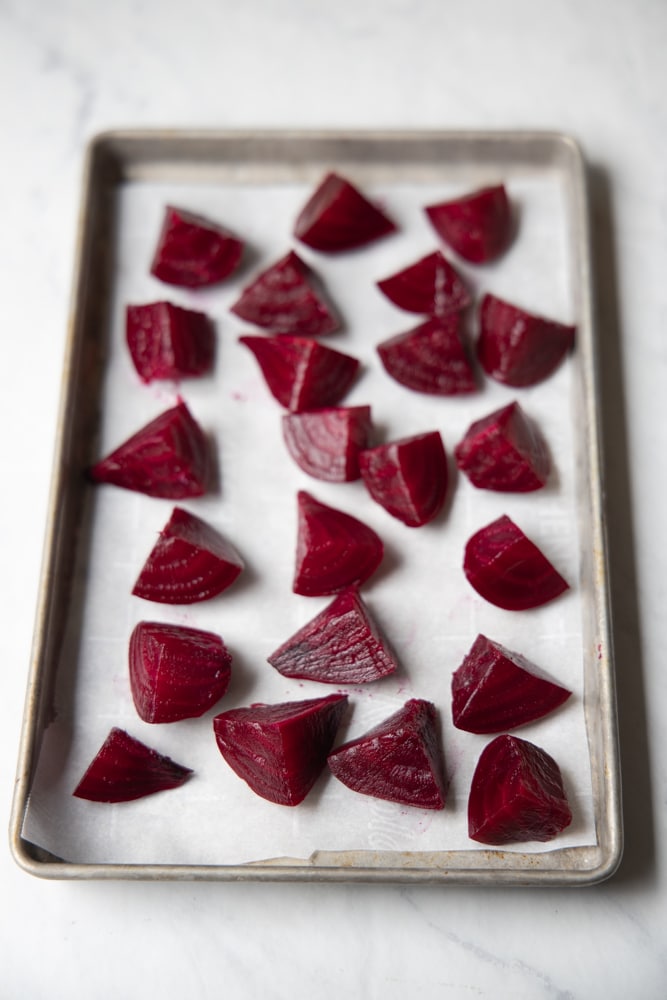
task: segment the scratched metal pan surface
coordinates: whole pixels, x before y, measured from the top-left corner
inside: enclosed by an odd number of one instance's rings
[[[621,861],[622,835],[613,653],[609,608],[596,357],[597,353],[585,163],[578,145],[568,136],[542,132],[259,132],[120,131],[101,134],[90,143],[85,163],[70,325],[68,334],[48,524],[10,830],[12,855],[28,873],[47,878],[385,882],[500,885],[587,885],[609,877]],[[167,399],[133,381],[120,392],[117,379],[128,378],[118,294],[141,294],[145,288],[129,274],[155,237],[155,217],[140,219],[143,206],[183,193],[192,208],[205,208],[205,191],[234,191],[234,206],[251,205],[260,188],[278,214],[285,190],[298,200],[329,169],[347,175],[391,206],[427,204],[437,193],[471,190],[493,179],[503,180],[519,202],[517,245],[535,200],[552,185],[558,199],[547,210],[558,213],[563,301],[577,329],[576,346],[554,388],[529,396],[548,421],[565,420],[559,475],[548,500],[557,512],[554,524],[572,523],[568,566],[571,586],[568,622],[535,639],[536,619],[506,612],[488,619],[462,576],[452,569],[449,628],[440,648],[449,665],[437,693],[413,674],[407,630],[393,638],[408,668],[398,688],[375,698],[378,712],[403,692],[433,699],[440,711],[447,771],[453,791],[441,819],[413,825],[406,841],[409,810],[383,813],[369,836],[365,819],[357,830],[354,807],[323,819],[328,793],[320,790],[306,818],[318,832],[308,848],[291,845],[288,825],[273,846],[216,851],[196,848],[198,796],[191,807],[192,841],[181,855],[146,842],[140,853],[117,850],[112,838],[79,851],[72,820],[62,775],[70,760],[90,759],[94,736],[87,729],[87,711],[110,723],[108,706],[91,705],[99,689],[86,687],[88,599],[95,572],[96,532],[111,533],[95,488],[84,473],[105,442],[121,435],[122,412]],[[565,767],[566,785],[580,813],[578,831],[545,845],[486,848],[465,838],[465,815],[469,772],[462,763],[484,745],[458,743],[450,720],[448,684],[466,633],[454,620],[458,609],[467,622],[467,645],[489,620],[516,643],[540,640],[545,653],[570,629],[572,707],[528,731],[531,740],[559,747],[568,723],[579,712],[584,741],[582,772]],[[491,388],[471,410],[453,403],[445,434],[450,450],[473,411],[482,416],[496,399]],[[378,583],[377,600],[385,626],[399,622],[403,597],[392,592],[391,566]],[[231,397],[241,407],[244,392],[257,392],[257,408],[273,406],[248,364]],[[468,489],[463,532],[494,508],[456,479],[456,494]],[[510,261],[470,275],[476,290],[501,289]],[[427,239],[423,228],[417,241],[401,250],[378,250],[357,258],[361,269],[376,251],[376,274]],[[279,637],[258,620],[242,621],[235,649],[250,630],[266,652]],[[308,257],[338,292],[347,266]],[[541,284],[544,268],[541,259],[531,259],[513,287]],[[102,595],[126,628],[125,597],[113,582]],[[262,233],[278,223],[272,209],[255,222],[255,250],[273,251],[273,242],[261,248]],[[378,530],[418,549],[417,535],[403,534],[386,519]],[[219,632],[234,631],[234,607],[218,606]],[[236,453],[228,438],[218,459],[223,481]],[[399,415],[409,423],[415,396],[401,389]],[[167,801],[178,824],[180,790],[150,797]],[[236,690],[237,702],[260,700],[250,680]],[[343,303],[347,333],[354,332],[354,300]],[[248,592],[261,582],[263,568],[255,557]],[[234,366],[233,351],[224,344],[215,363]],[[240,838],[255,820],[235,812]],[[352,691],[364,710],[373,709],[373,695]],[[559,484],[570,482],[571,492],[558,513]],[[392,334],[417,323],[395,314]],[[237,495],[234,481],[219,501],[221,509]],[[98,804],[91,830],[108,826]],[[536,232],[536,247],[550,247],[550,233]],[[372,369],[373,343],[361,348],[367,368]],[[122,547],[125,532],[114,521],[114,545]],[[215,306],[214,290],[203,294],[204,311]],[[153,298],[174,298],[154,281]],[[190,737],[174,738],[176,760]],[[123,688],[122,669],[117,666],[113,692]],[[200,409],[214,404],[192,389]],[[244,278],[263,264],[258,251]],[[283,472],[263,487],[278,490]],[[538,517],[530,523],[547,531],[549,521]],[[150,523],[159,531],[164,505]],[[141,541],[124,562],[137,561]],[[170,747],[163,731],[153,744]],[[352,508],[349,492],[339,506]],[[300,601],[301,622],[310,617]],[[445,537],[447,518],[436,526]],[[550,536],[558,553],[558,530]]]

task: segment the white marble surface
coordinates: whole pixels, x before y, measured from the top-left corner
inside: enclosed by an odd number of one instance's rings
[[[0,369],[4,475],[0,730],[1,796],[8,819],[37,588],[70,283],[83,149],[94,132],[115,126],[310,127],[545,127],[572,132],[596,168],[596,254],[602,297],[604,409],[626,825],[626,858],[613,880],[585,890],[489,890],[347,886],[43,883],[23,873],[3,851],[0,923],[0,996],[13,997],[163,997],[318,997],[589,998],[663,997],[667,976],[666,835],[667,686],[664,664],[666,433],[665,427],[667,199],[666,6],[662,0],[569,0],[547,5],[528,0],[447,2],[443,0],[338,0],[331,13],[314,0],[189,1],[0,0],[0,196],[3,252],[0,274],[4,354]]]

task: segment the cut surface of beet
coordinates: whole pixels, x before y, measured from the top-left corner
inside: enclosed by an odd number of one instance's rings
[[[185,404],[180,402],[151,421],[90,469],[90,477],[94,482],[111,484],[154,497],[177,499],[199,496],[206,492],[209,478],[209,450],[205,435]]]
[[[293,251],[262,272],[245,288],[240,297],[231,307],[231,311],[241,318],[274,334],[286,333],[296,336],[314,336],[332,333],[340,327],[340,321],[330,304],[326,301],[313,272]]]
[[[161,301],[140,305],[129,305],[126,310],[126,341],[135,369],[143,382],[201,376],[212,369],[214,354],[214,329],[207,315],[198,311],[182,308],[166,301]]]
[[[461,332],[461,314],[457,312],[440,319],[430,319],[413,329],[390,338],[376,347],[384,368],[393,379],[411,390],[427,394],[447,396],[472,393],[478,389],[471,363],[463,344]]]
[[[472,779],[468,805],[469,836],[480,843],[497,846],[528,841],[546,842],[554,838],[571,823],[572,815],[566,796],[559,767],[552,757],[532,743],[510,735],[500,735],[490,742],[482,752]]]
[[[440,236],[455,252],[471,263],[479,264],[493,261],[506,250],[512,238],[512,217],[510,204],[504,184],[484,188],[454,199],[427,206],[425,211],[432,225]]]
[[[313,411],[285,414],[282,419],[283,436],[289,453],[302,470],[315,478],[330,482],[349,482],[358,479],[360,475],[358,458],[360,451],[368,446],[371,427],[371,410],[369,406],[333,407]]]
[[[268,662],[285,676],[335,684],[355,684],[372,682],[396,672],[397,664],[358,593],[352,588],[342,592],[321,612],[300,629],[268,657]]]
[[[517,402],[512,402],[470,425],[464,437],[455,449],[455,456],[458,467],[463,471],[474,486],[478,488],[506,492],[530,492],[542,488],[548,479],[550,462],[547,446],[535,423],[528,418]]]
[[[504,515],[474,534],[466,544],[464,559],[464,573],[475,590],[490,603],[507,610],[523,610],[540,606],[552,600],[568,589],[568,584],[539,549],[517,526],[508,516]]]
[[[462,310],[470,304],[471,296],[461,277],[453,266],[440,251],[435,251],[397,273],[377,282],[378,287],[388,299],[400,308],[406,311],[434,317],[441,317],[453,312]]]
[[[439,431],[432,431],[389,442],[361,452],[359,462],[362,478],[371,496],[391,515],[411,527],[420,527],[433,520],[443,507],[447,491],[448,481],[447,458]]]
[[[359,363],[357,359],[325,346],[314,340],[285,334],[274,336],[242,336],[238,340],[252,352],[260,368],[269,391],[284,408],[294,412],[298,412],[335,406],[351,387],[358,373]]]
[[[485,372],[497,381],[513,387],[523,387],[535,385],[553,373],[573,347],[576,328],[535,315],[487,293],[482,299],[479,310],[479,334],[477,349],[479,360]]]
[[[236,551],[219,533],[203,520],[183,509],[176,507],[143,566],[132,592],[136,596],[159,603],[174,604],[189,604],[209,599],[223,592],[234,582],[243,569],[243,562]]]
[[[218,749],[231,768],[258,796],[280,805],[296,806],[305,798],[326,766],[327,755],[332,746],[348,701],[347,695],[335,694],[327,697],[272,705],[260,704],[228,711],[215,717],[213,726]]]
[[[294,234],[297,239],[316,250],[326,252],[341,252],[365,245],[395,231],[396,227],[392,220],[366,197],[358,188],[345,178],[335,173],[328,173],[323,179],[300,212],[295,225]]]
[[[171,285],[193,288],[207,286],[221,281],[230,275],[240,264],[244,247],[244,243],[226,229],[194,213],[167,205],[160,234],[151,267],[151,273],[160,280]]]
[[[354,790],[363,794],[405,805],[436,810],[445,808],[446,788],[435,706],[430,702],[420,699],[411,699],[393,715],[363,735],[340,746],[330,753],[328,759],[329,768],[338,780]]]
[[[348,587],[362,585],[375,571],[383,558],[383,544],[380,538],[370,527],[351,515],[320,502],[305,491],[298,491],[298,528],[295,571],[292,591],[305,596],[322,596],[335,594]]]
[[[544,717],[561,705],[570,697],[571,692],[544,676],[531,661],[480,634],[452,678],[452,714],[454,725],[464,731],[480,734],[497,733],[520,726]]]
[[[131,692],[137,712],[143,721],[151,723],[165,723],[202,716],[226,693],[231,674],[231,656],[220,637],[213,633],[181,625],[142,621],[136,625],[130,637],[129,650],[129,671]]]
[[[145,745],[120,728],[114,726],[73,792],[76,797],[96,802],[114,803],[135,800],[161,791],[175,788],[183,784],[193,774],[192,770],[181,765]]]

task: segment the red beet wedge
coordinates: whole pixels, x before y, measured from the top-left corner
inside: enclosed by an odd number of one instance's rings
[[[305,491],[298,491],[298,531],[293,591],[304,596],[321,596],[335,594],[350,586],[360,585],[372,575],[380,564],[383,554],[383,543],[377,534],[369,527],[351,515],[321,503]]]
[[[480,332],[477,347],[479,360],[486,373],[499,382],[515,387],[533,386],[552,374],[573,347],[576,330],[574,326],[565,325],[527,312],[514,305],[488,294],[482,298],[479,313]]]
[[[455,449],[455,456],[458,467],[464,472],[476,488],[507,492],[528,492],[538,490],[544,486],[549,475],[550,465],[548,449],[535,423],[528,418],[516,401],[473,423]]]
[[[512,235],[512,218],[510,205],[504,185],[500,184],[478,190],[459,198],[427,206],[425,211],[433,227],[444,241],[457,253],[467,261],[477,264],[489,262],[500,256],[509,245]]]
[[[180,402],[154,419],[90,469],[90,476],[94,482],[111,484],[155,497],[178,499],[199,496],[206,492],[209,476],[209,449],[204,433],[184,403]]]
[[[568,589],[568,584],[533,542],[529,540],[510,518],[504,515],[472,535],[465,548],[464,563],[465,575],[475,590],[490,603],[507,610],[523,610],[540,606],[552,600]]]
[[[452,678],[452,713],[454,724],[459,729],[478,734],[497,733],[520,726],[544,717],[565,702],[572,692],[547,678],[527,659],[480,634]]]
[[[142,381],[148,383],[154,380],[176,379],[203,375],[212,369],[214,354],[214,330],[209,318],[204,313],[179,307],[169,302],[161,301],[142,305],[128,306],[126,310],[126,340],[133,363]]]
[[[77,797],[91,801],[108,803],[129,801],[182,785],[194,772],[140,742],[121,729],[114,727],[83,776],[73,793]]]
[[[340,781],[357,792],[401,804],[436,810],[444,809],[446,790],[435,706],[431,703],[420,699],[411,699],[396,713],[360,737],[344,744],[328,755],[329,769]]]
[[[299,467],[312,477],[329,482],[349,482],[358,479],[360,475],[358,458],[360,451],[368,446],[371,427],[371,410],[369,406],[329,408],[301,413],[285,414],[282,419],[283,436],[289,452]]]
[[[461,329],[461,314],[457,312],[440,319],[430,319],[409,331],[395,336],[379,344],[377,350],[383,365],[388,374],[398,382],[411,390],[432,395],[450,396],[474,392],[477,388],[474,372],[462,342]]]
[[[280,805],[295,806],[305,798],[326,766],[326,761],[347,704],[347,696],[337,694],[322,698],[273,705],[259,704],[222,713],[213,720],[214,733],[220,753],[238,776],[242,778],[258,796]]]
[[[161,281],[173,285],[194,288],[215,284],[229,276],[239,265],[243,252],[243,243],[226,229],[198,215],[169,205],[165,211],[163,224],[151,267],[151,273]]]
[[[469,837],[481,843],[496,846],[529,841],[545,842],[554,838],[570,824],[572,818],[558,765],[545,751],[529,742],[510,735],[500,735],[488,744],[480,756],[472,781],[468,806]]]
[[[131,691],[136,709],[142,720],[151,723],[166,723],[200,716],[210,709],[226,692],[231,674],[231,656],[219,635],[189,627],[163,623],[142,621],[137,624],[131,635],[129,647],[129,670]]]
[[[361,452],[359,462],[362,478],[370,494],[389,514],[411,527],[422,526],[432,520],[440,511],[444,503],[448,482],[447,458],[439,431],[432,431],[384,444]]]
[[[255,356],[270,392],[285,409],[295,412],[335,406],[347,392],[356,378],[359,366],[358,360],[350,356],[327,347],[311,339],[285,335],[273,336],[244,336],[239,339]]]
[[[246,287],[241,296],[231,307],[231,311],[241,318],[275,334],[284,333],[300,336],[314,336],[332,333],[339,328],[340,322],[332,307],[327,303],[312,271],[293,251],[289,253],[262,273]]]
[[[154,602],[170,604],[189,604],[209,599],[226,590],[236,579],[243,568],[243,562],[231,545],[203,520],[183,509],[176,507],[144,565],[132,591],[134,595]]]
[[[268,657],[268,661],[284,676],[335,684],[355,684],[372,682],[395,672],[397,663],[385,644],[374,622],[356,590],[351,588],[342,592],[324,609]]]
[[[344,178],[334,173],[328,173],[299,213],[293,233],[300,241],[317,250],[327,252],[340,252],[368,244],[394,231],[397,227],[386,214],[368,200],[360,190]]]
[[[395,274],[376,283],[380,289],[390,301],[403,310],[424,315],[441,317],[464,308],[471,302],[470,294],[461,277],[453,266],[440,251],[436,251]]]

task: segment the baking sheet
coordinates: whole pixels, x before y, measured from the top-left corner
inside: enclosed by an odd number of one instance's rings
[[[566,858],[555,866],[574,869],[567,851],[599,844],[600,803],[596,793],[586,662],[596,652],[589,626],[590,577],[585,556],[590,544],[580,496],[586,483],[585,438],[581,435],[581,356],[576,354],[542,385],[518,391],[485,380],[482,391],[466,398],[423,397],[392,382],[380,365],[374,346],[420,320],[388,304],[373,283],[438,247],[421,207],[488,181],[504,180],[519,212],[519,236],[499,263],[475,269],[459,264],[475,293],[488,291],[565,322],[581,323],[582,271],[574,257],[571,178],[561,165],[505,160],[480,166],[461,147],[460,161],[433,171],[360,161],[347,165],[347,173],[387,207],[401,231],[361,251],[330,258],[295,243],[290,236],[294,218],[323,171],[320,164],[261,163],[260,171],[227,168],[214,178],[184,170],[165,179],[158,166],[113,186],[114,252],[99,400],[99,424],[89,429],[89,461],[105,453],[182,395],[216,445],[220,484],[217,493],[180,504],[208,520],[236,545],[248,567],[235,586],[215,600],[183,609],[152,604],[130,596],[132,583],[174,504],[107,487],[85,487],[83,513],[90,544],[79,545],[70,614],[56,669],[55,716],[44,733],[22,832],[24,839],[72,865],[235,866],[281,858],[297,865],[326,855],[362,866],[413,867],[478,854],[473,866],[525,871],[533,854]],[[302,805],[292,810],[259,800],[227,766],[216,749],[211,722],[216,712],[255,701],[277,702],[329,694],[335,687],[285,679],[266,663],[266,656],[329,601],[291,594],[298,488],[359,517],[378,531],[387,546],[384,564],[362,593],[401,662],[400,674],[369,686],[345,687],[351,705],[337,742],[359,735],[413,697],[429,698],[439,707],[449,790],[446,810],[433,813],[366,798],[324,775]],[[381,440],[438,428],[449,454],[471,422],[515,398],[538,421],[549,444],[555,470],[545,491],[516,497],[476,490],[451,467],[450,503],[435,522],[421,529],[406,528],[373,503],[361,483],[327,484],[310,479],[291,462],[280,435],[280,408],[265,387],[253,357],[236,340],[248,327],[227,311],[249,279],[291,247],[315,268],[345,320],[345,330],[323,342],[361,358],[363,373],[344,403],[369,403]],[[479,631],[528,657],[574,693],[554,715],[517,731],[550,752],[561,766],[574,821],[555,841],[488,851],[467,837],[466,800],[472,771],[487,738],[455,730],[449,708],[451,676]],[[174,621],[220,632],[234,657],[232,686],[218,706],[200,719],[155,727],[142,722],[133,708],[127,676],[127,640],[139,619]],[[506,512],[539,544],[572,586],[566,595],[544,608],[514,614],[492,607],[470,589],[461,570],[463,547],[471,533]],[[214,375],[182,383],[142,386],[132,367],[123,339],[125,305],[163,298],[210,313],[218,330]],[[230,280],[210,290],[187,291],[163,285],[147,273],[165,204],[172,203],[227,224],[249,243],[248,264]],[[72,790],[112,725],[117,725],[196,771],[194,778],[178,790],[115,806],[73,799]]]

